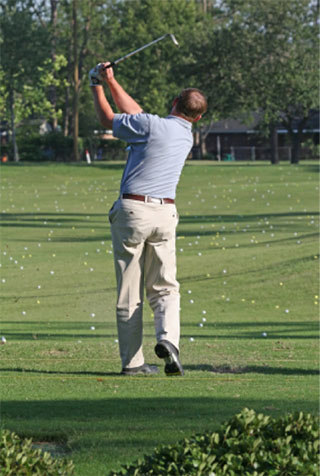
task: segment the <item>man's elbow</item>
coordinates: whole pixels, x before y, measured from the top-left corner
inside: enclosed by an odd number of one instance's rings
[[[100,123],[104,128],[108,129],[112,129],[113,123],[113,118],[104,116],[100,118]]]

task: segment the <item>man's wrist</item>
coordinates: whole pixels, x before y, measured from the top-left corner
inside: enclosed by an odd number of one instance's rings
[[[116,84],[117,81],[116,81],[115,77],[111,77],[113,78],[107,79],[105,80],[108,85]]]

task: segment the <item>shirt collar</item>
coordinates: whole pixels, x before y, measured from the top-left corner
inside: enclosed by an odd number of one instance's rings
[[[169,114],[167,117],[167,118],[177,120],[181,125],[190,130],[192,129],[192,123],[181,117],[174,115]]]

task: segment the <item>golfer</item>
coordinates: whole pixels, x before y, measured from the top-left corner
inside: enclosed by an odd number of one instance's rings
[[[193,88],[183,90],[174,100],[170,114],[165,118],[145,113],[137,102],[127,94],[115,79],[112,68],[102,69],[110,63],[99,63],[89,74],[96,112],[102,126],[113,131],[114,136],[128,143],[130,147],[128,159],[122,176],[119,198],[113,205],[109,213],[111,228],[117,284],[117,304],[116,309],[119,345],[122,367],[122,374],[129,375],[159,373],[158,367],[145,364],[142,345],[143,337],[143,299],[145,286],[147,298],[154,314],[156,340],[155,353],[160,359],[164,359],[166,375],[183,375],[184,371],[179,358],[180,318],[180,303],[179,284],[176,279],[176,259],[175,240],[178,217],[175,202],[176,189],[184,163],[193,145],[192,124],[198,121],[207,108],[207,102],[202,92]],[[113,99],[121,114],[114,113],[104,93],[102,82],[107,83]]]

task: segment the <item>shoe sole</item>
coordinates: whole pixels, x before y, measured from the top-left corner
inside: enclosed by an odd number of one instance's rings
[[[155,352],[157,356],[161,359],[164,359],[166,364],[165,368],[165,372],[167,376],[180,376],[184,375],[183,369],[181,364],[178,358],[174,353],[170,351],[164,343],[158,343],[155,347]],[[168,366],[174,367],[171,369],[173,370],[168,370]]]
[[[124,370],[121,371],[120,375],[127,376],[135,376],[142,375],[147,376],[154,375],[159,373],[159,371],[158,367],[154,366],[150,366],[150,370],[148,371],[142,369],[138,370],[134,370],[130,371],[130,369]]]

